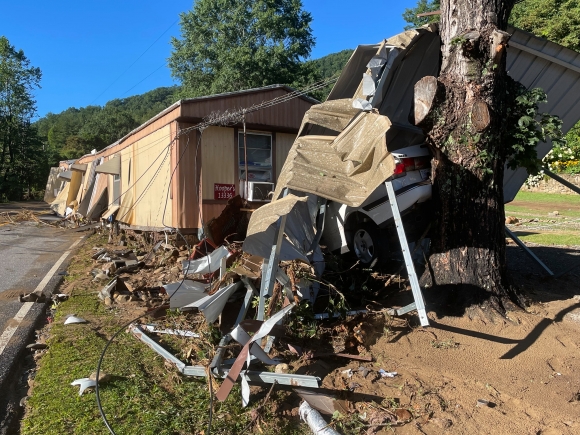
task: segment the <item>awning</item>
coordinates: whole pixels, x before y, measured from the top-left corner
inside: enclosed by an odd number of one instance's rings
[[[85,172],[87,168],[87,164],[81,164],[75,163],[70,166],[70,170],[74,171]]]
[[[72,171],[68,170],[70,171],[64,171],[58,174],[57,178],[63,179],[69,181],[71,180],[72,176]]]
[[[121,171],[121,156],[119,155],[112,158],[98,166],[97,165],[96,172],[101,173],[113,175],[120,175]]]
[[[119,210],[120,206],[118,205],[112,205],[107,211],[106,213],[101,216],[101,220],[102,219],[106,220],[107,219],[113,214]]]

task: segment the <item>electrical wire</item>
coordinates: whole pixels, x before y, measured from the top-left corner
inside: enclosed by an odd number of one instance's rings
[[[148,315],[154,315],[164,306],[160,306],[150,313],[146,313],[133,319],[119,328],[107,342],[101,353],[97,366],[96,379],[99,380],[100,371],[104,358],[109,347],[113,342],[117,336],[133,323]],[[112,435],[116,435],[116,433],[110,424],[103,409],[100,396],[99,383],[97,380],[95,388],[97,406],[104,424]],[[213,389],[211,377],[211,373],[208,373],[209,389],[210,398],[209,403],[209,413],[207,435],[211,435],[211,427],[213,416]],[[179,229],[174,227],[176,231],[186,244],[189,258],[191,255],[191,248],[186,238]],[[197,182],[197,158],[199,149],[201,142],[201,132],[196,148],[195,167],[195,179]],[[171,179],[189,145],[189,138],[179,159],[171,175]],[[169,183],[166,195],[166,200],[164,212],[162,219],[162,223],[164,226],[165,210],[166,210],[171,183]],[[173,297],[183,284],[186,276],[185,273],[176,290],[168,298]],[[199,190],[197,185],[195,190],[198,203],[199,203]],[[204,226],[202,214],[200,209],[200,217],[202,225],[202,235]],[[208,255],[207,248],[207,244],[204,244],[206,257]],[[210,287],[213,284],[210,278]],[[212,274],[211,267],[208,272]],[[144,190],[144,193],[148,188],[150,184]]]
[[[108,90],[127,72],[137,63],[137,61],[141,59],[148,51],[151,48],[180,20],[176,20],[143,52],[137,58],[132,64],[128,67],[100,94],[88,105],[92,105],[96,101]]]
[[[203,130],[211,125],[233,119],[238,114],[244,114],[283,103],[318,88],[323,87],[337,80],[337,77],[332,79],[318,82],[301,91],[295,91],[283,97],[279,97],[260,104],[252,106],[248,109],[241,109],[233,115],[207,121],[180,131],[168,146],[163,149],[168,149],[166,156],[136,202],[144,195],[155,178],[170,152],[172,144],[181,136],[195,129],[200,132],[196,147],[194,162],[195,195],[199,213],[201,228],[201,239],[205,238],[205,225],[199,199],[200,195],[198,179],[197,165]],[[112,435],[116,435],[105,414],[101,401],[98,381],[102,364],[108,348],[119,334],[136,321],[148,315],[155,315],[164,305],[158,307],[150,313],[146,313],[133,319],[118,329],[107,342],[101,353],[97,366],[95,391],[97,404],[103,422]],[[170,180],[167,191],[162,223],[164,226],[164,221],[172,178],[189,145],[189,135],[188,140],[171,174]],[[213,415],[213,390],[211,377],[209,380],[209,390],[210,396],[207,435],[211,435],[211,427]],[[167,227],[175,229],[187,246],[188,256],[191,257],[191,248],[188,241],[177,227]],[[182,279],[178,286],[169,298],[173,297],[183,284],[185,280],[186,274],[184,274]],[[154,162],[161,156],[162,152],[147,169],[146,172],[152,167]],[[205,250],[205,256],[207,256],[207,244],[204,244]],[[142,174],[131,187],[141,179],[144,174]],[[128,188],[119,198],[129,190]],[[210,288],[212,284],[210,279]],[[135,203],[129,210],[134,207]]]
[[[121,96],[123,96],[130,92],[130,91],[136,87],[163,67],[167,65],[168,62],[167,61],[162,64],[162,65],[155,69],[155,70],[140,81],[122,94]]]

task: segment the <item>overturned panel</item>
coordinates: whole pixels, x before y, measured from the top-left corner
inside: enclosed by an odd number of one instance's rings
[[[360,109],[354,108],[352,99],[348,99],[331,100],[311,107],[305,114],[298,136],[305,135],[338,135],[352,120],[356,115],[360,113]]]
[[[69,193],[69,189],[70,183],[67,182],[64,187],[59,193],[54,200],[50,205],[51,210],[61,217],[64,217],[67,205],[67,201]]]
[[[280,254],[280,261],[299,259],[308,262],[307,254],[310,249],[315,236],[314,223],[317,210],[316,198],[312,196],[298,196],[290,194],[282,198],[265,205],[253,212],[243,246],[245,252],[265,258],[269,258],[276,232],[276,224],[279,218],[287,216],[285,231],[287,237],[283,239]]]
[[[60,171],[58,167],[50,168],[50,172],[48,178],[45,190],[44,201],[50,204],[52,202],[55,200],[58,194],[58,190],[61,183],[61,179],[58,179],[58,175]]]
[[[355,120],[336,137],[316,137],[304,136],[297,139],[290,152],[279,179],[273,198],[278,198],[285,187],[302,192],[313,194],[354,207],[358,207],[386,179],[392,175],[395,167],[394,159],[387,150],[386,141],[386,134],[391,125],[389,118],[373,113],[364,112],[358,115]]]
[[[122,156],[118,155],[114,157],[103,163],[96,168],[97,173],[113,175],[120,175],[121,171],[121,157]]]
[[[62,180],[69,181],[71,180],[72,175],[72,171],[68,170],[66,171],[60,172],[57,177],[58,178]]]
[[[107,174],[97,174],[94,187],[92,191],[87,213],[85,217],[90,220],[98,220],[102,213],[108,208],[107,179]]]

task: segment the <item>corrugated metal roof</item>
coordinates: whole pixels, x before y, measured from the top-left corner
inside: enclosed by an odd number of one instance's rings
[[[543,89],[547,95],[548,102],[540,106],[540,110],[560,117],[563,122],[563,131],[566,132],[580,120],[580,54],[574,51],[533,35],[520,29],[509,28],[508,32],[512,34],[507,53],[507,69],[510,76],[521,83],[529,89],[539,87]],[[512,200],[527,178],[527,171],[520,167],[517,171],[506,170],[504,181],[504,199],[507,203]],[[537,148],[539,158],[544,157],[552,147],[552,143],[540,143]]]

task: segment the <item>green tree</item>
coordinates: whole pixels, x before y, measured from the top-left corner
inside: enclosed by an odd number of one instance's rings
[[[545,38],[576,51],[580,53],[580,1],[576,0],[525,0],[515,5],[510,18],[510,24],[527,31],[537,36]],[[580,124],[579,122],[565,135],[569,146],[556,146],[545,160],[554,170],[576,173],[580,172]]]
[[[310,25],[312,18],[308,12],[304,11],[300,0],[197,0],[190,11],[181,14],[181,39],[172,38],[173,50],[169,59],[172,76],[182,82],[181,97],[192,97],[257,87],[279,83],[300,87],[317,77],[317,71],[312,62],[304,62],[310,54],[314,41]]]
[[[440,9],[440,0],[419,0],[417,4],[414,8],[408,8],[403,11],[403,19],[409,24],[405,26],[405,30],[422,26],[434,22],[439,22],[439,15],[432,15],[424,17],[418,17],[419,14],[437,11]]]
[[[89,147],[100,149],[113,143],[127,134],[140,124],[131,116],[131,114],[116,107],[111,106],[104,109],[91,118],[83,125],[78,134],[81,138],[85,140]]]
[[[510,23],[516,27],[530,32],[537,36],[545,38],[576,51],[580,51],[580,1],[576,0],[526,0],[517,4],[514,8],[510,17]]]
[[[21,199],[26,191],[32,189],[39,171],[44,165],[45,156],[35,128],[30,125],[30,121],[36,110],[36,104],[32,92],[39,87],[41,76],[40,68],[32,67],[22,50],[17,50],[11,45],[6,37],[2,36],[0,40],[0,200]]]

